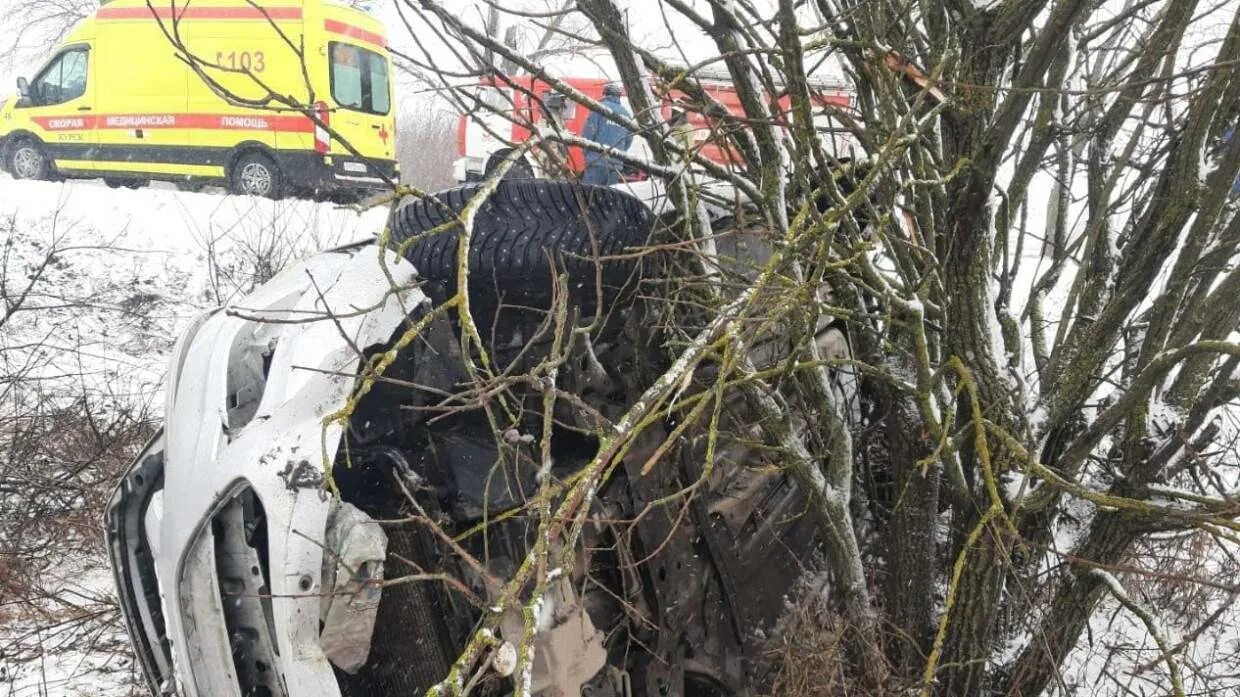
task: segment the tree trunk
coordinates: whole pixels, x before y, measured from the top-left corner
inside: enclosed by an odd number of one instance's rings
[[[1062,662],[1077,643],[1105,589],[1097,576],[1087,573],[1088,567],[1082,565],[1072,569],[1072,577],[1061,585],[1049,607],[1050,611],[1033,631],[1037,639],[1029,643],[1014,665],[1000,693],[1017,697],[1034,697],[1042,694],[1059,673]],[[1077,557],[1103,565],[1113,565],[1122,562],[1139,531],[1130,517],[1114,512],[1103,512],[1092,524],[1085,542],[1076,553]]]
[[[879,437],[885,439],[884,452],[895,480],[889,519],[882,531],[886,561],[886,574],[883,579],[883,608],[889,621],[897,630],[894,645],[889,647],[889,655],[902,673],[915,674],[922,665],[931,647],[935,631],[936,587],[938,557],[936,533],[939,498],[939,473],[932,467],[925,470],[917,463],[930,452],[920,434],[919,416],[914,405],[884,387],[881,402],[889,410],[884,415]]]

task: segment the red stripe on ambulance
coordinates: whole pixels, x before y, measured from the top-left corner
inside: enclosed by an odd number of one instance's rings
[[[366,30],[337,20],[327,19],[324,23],[324,27],[326,31],[362,41],[381,47],[386,48],[387,43],[385,37],[377,33]]]
[[[309,133],[313,131],[313,123],[308,117],[299,115],[229,115],[187,114],[177,116],[175,128],[182,128],[216,130],[250,130]]]
[[[315,151],[321,154],[325,154],[329,152],[331,143],[330,133],[325,126],[330,124],[331,111],[326,102],[319,101],[315,104],[316,114],[323,126],[312,122],[312,129],[314,133],[315,141]]]
[[[96,117],[92,116],[72,116],[60,117],[54,116],[48,117],[33,117],[32,120],[39,124],[44,129],[50,131],[84,130],[94,128],[96,121]]]
[[[177,127],[177,119],[176,115],[111,115],[102,117],[103,121],[100,128],[168,128]]]
[[[277,21],[288,20],[299,20],[303,17],[301,8],[285,7],[260,8],[250,6],[246,7],[184,7],[177,10],[176,17],[180,19],[233,20],[273,20]],[[161,7],[153,9],[145,7],[109,8],[105,7],[98,10],[96,16],[100,19],[131,20],[149,19],[153,14],[161,19],[170,19],[174,17],[172,8]]]
[[[33,120],[46,130],[51,131],[98,129],[183,129],[264,131],[310,133],[315,132],[315,125],[309,117],[301,115],[231,115],[209,114],[112,114],[94,116],[34,117]]]

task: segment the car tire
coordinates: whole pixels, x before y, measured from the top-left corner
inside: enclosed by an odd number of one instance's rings
[[[600,300],[609,305],[631,287],[637,261],[614,258],[628,249],[646,244],[655,219],[643,202],[619,190],[562,181],[530,180],[504,180],[478,209],[469,253],[471,297],[483,302],[503,296],[508,303],[515,299],[543,306],[552,295],[552,269],[568,271],[570,298],[580,306],[595,308]],[[469,183],[402,206],[391,220],[391,242],[414,266],[421,277],[453,289],[457,281],[457,253],[460,231],[459,226],[431,235],[424,234],[457,217],[483,185]],[[602,297],[596,290],[597,259],[601,257]]]
[[[230,171],[230,188],[233,194],[257,196],[273,199],[282,198],[284,186],[284,177],[277,164],[267,155],[256,152],[249,152],[239,156]]]
[[[104,183],[109,187],[115,189],[123,188],[132,189],[138,189],[149,185],[149,180],[122,178],[104,178]]]
[[[5,154],[5,166],[15,179],[42,180],[50,180],[51,168],[51,163],[44,149],[35,140],[28,138],[21,138],[10,144]]]
[[[523,180],[534,179],[535,175],[531,166],[523,156],[514,162],[505,173],[503,180]],[[511,149],[505,148],[492,153],[487,159],[482,177],[483,180],[489,178],[492,174],[511,153]]]

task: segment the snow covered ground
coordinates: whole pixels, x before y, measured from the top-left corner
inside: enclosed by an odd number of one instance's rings
[[[162,382],[170,350],[181,329],[196,315],[244,293],[289,262],[325,247],[373,236],[382,229],[386,212],[379,210],[360,214],[331,205],[300,201],[271,201],[209,193],[184,193],[165,186],[136,190],[114,190],[93,181],[57,183],[16,181],[0,173],[0,276],[10,297],[30,285],[23,308],[0,327],[0,376],[20,375],[28,399],[70,399],[85,392],[99,409],[138,404],[157,415],[162,408]],[[61,589],[59,597],[40,604],[41,619],[21,616],[0,596],[0,648],[20,639],[24,650],[8,654],[0,649],[0,697],[120,697],[132,694],[132,670],[124,635],[112,614],[89,619],[91,608],[105,607],[112,594],[112,580],[101,554],[63,561],[47,586]],[[5,405],[13,405],[15,380],[0,380]]]
[[[0,623],[0,642],[11,654],[0,654],[0,697],[127,697],[143,693],[135,691],[138,679],[128,645],[128,638],[112,610],[112,577],[102,558],[73,560],[57,581],[58,599],[44,601],[36,618],[4,618]]]
[[[107,390],[116,398],[142,398],[151,394],[162,378],[169,348],[183,326],[195,315],[246,292],[290,261],[319,249],[378,234],[383,225],[384,211],[362,214],[330,205],[301,201],[272,201],[207,193],[183,193],[170,188],[112,189],[90,181],[58,183],[16,181],[0,174],[0,230],[5,234],[3,259],[10,289],[27,280],[53,254],[26,303],[37,311],[18,313],[1,337],[10,369],[19,360],[35,365],[40,379],[51,381],[83,375],[91,390]]]

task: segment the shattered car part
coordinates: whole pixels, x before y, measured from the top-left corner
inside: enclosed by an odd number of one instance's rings
[[[318,486],[304,486],[311,472],[323,479],[322,463],[334,461],[344,425],[324,419],[347,404],[362,358],[354,348],[383,344],[423,301],[412,266],[397,256],[370,244],[322,253],[287,270],[227,311],[217,311],[195,323],[178,343],[168,385],[166,427],[118,487],[105,513],[109,546],[127,623],[152,694],[160,694],[168,683],[182,697],[248,696],[240,680],[250,672],[274,676],[253,686],[283,686],[275,695],[330,695],[338,692],[335,674],[318,640],[323,544],[331,504]],[[233,525],[232,500],[241,486],[262,504],[265,513],[248,534],[262,543],[252,548],[269,600],[262,603],[263,623],[250,616],[232,633],[221,601],[227,591],[218,561],[229,555],[217,553],[214,528]],[[249,646],[269,643],[278,659],[268,664],[260,655],[240,666],[238,656],[250,656]],[[147,516],[155,491],[163,492],[159,516]],[[225,548],[236,546],[235,536],[224,535]]]
[[[530,686],[533,694],[546,694],[561,697],[583,697],[582,689],[606,664],[607,654],[602,633],[596,628],[573,586],[566,577],[561,576],[552,582],[543,601],[534,636],[534,662]],[[525,631],[521,612],[513,609],[506,614],[502,627],[503,637],[521,637]]]
[[[388,538],[376,521],[351,504],[333,498],[327,524],[323,580],[324,590],[320,613],[323,626],[320,635],[320,645],[331,662],[345,672],[355,673],[365,665],[369,652],[379,605]]]
[[[258,694],[285,697],[282,681],[274,669],[276,661],[274,617],[271,611],[271,594],[268,588],[269,570],[261,554],[266,523],[262,505],[249,487],[239,490],[217,513],[212,521],[211,540],[214,544],[215,577],[220,598],[219,613],[223,618],[237,681],[243,695]],[[210,571],[190,566],[182,577],[187,586],[211,576]],[[205,647],[193,642],[189,648],[193,652]],[[190,579],[189,574],[196,574],[198,578]]]

